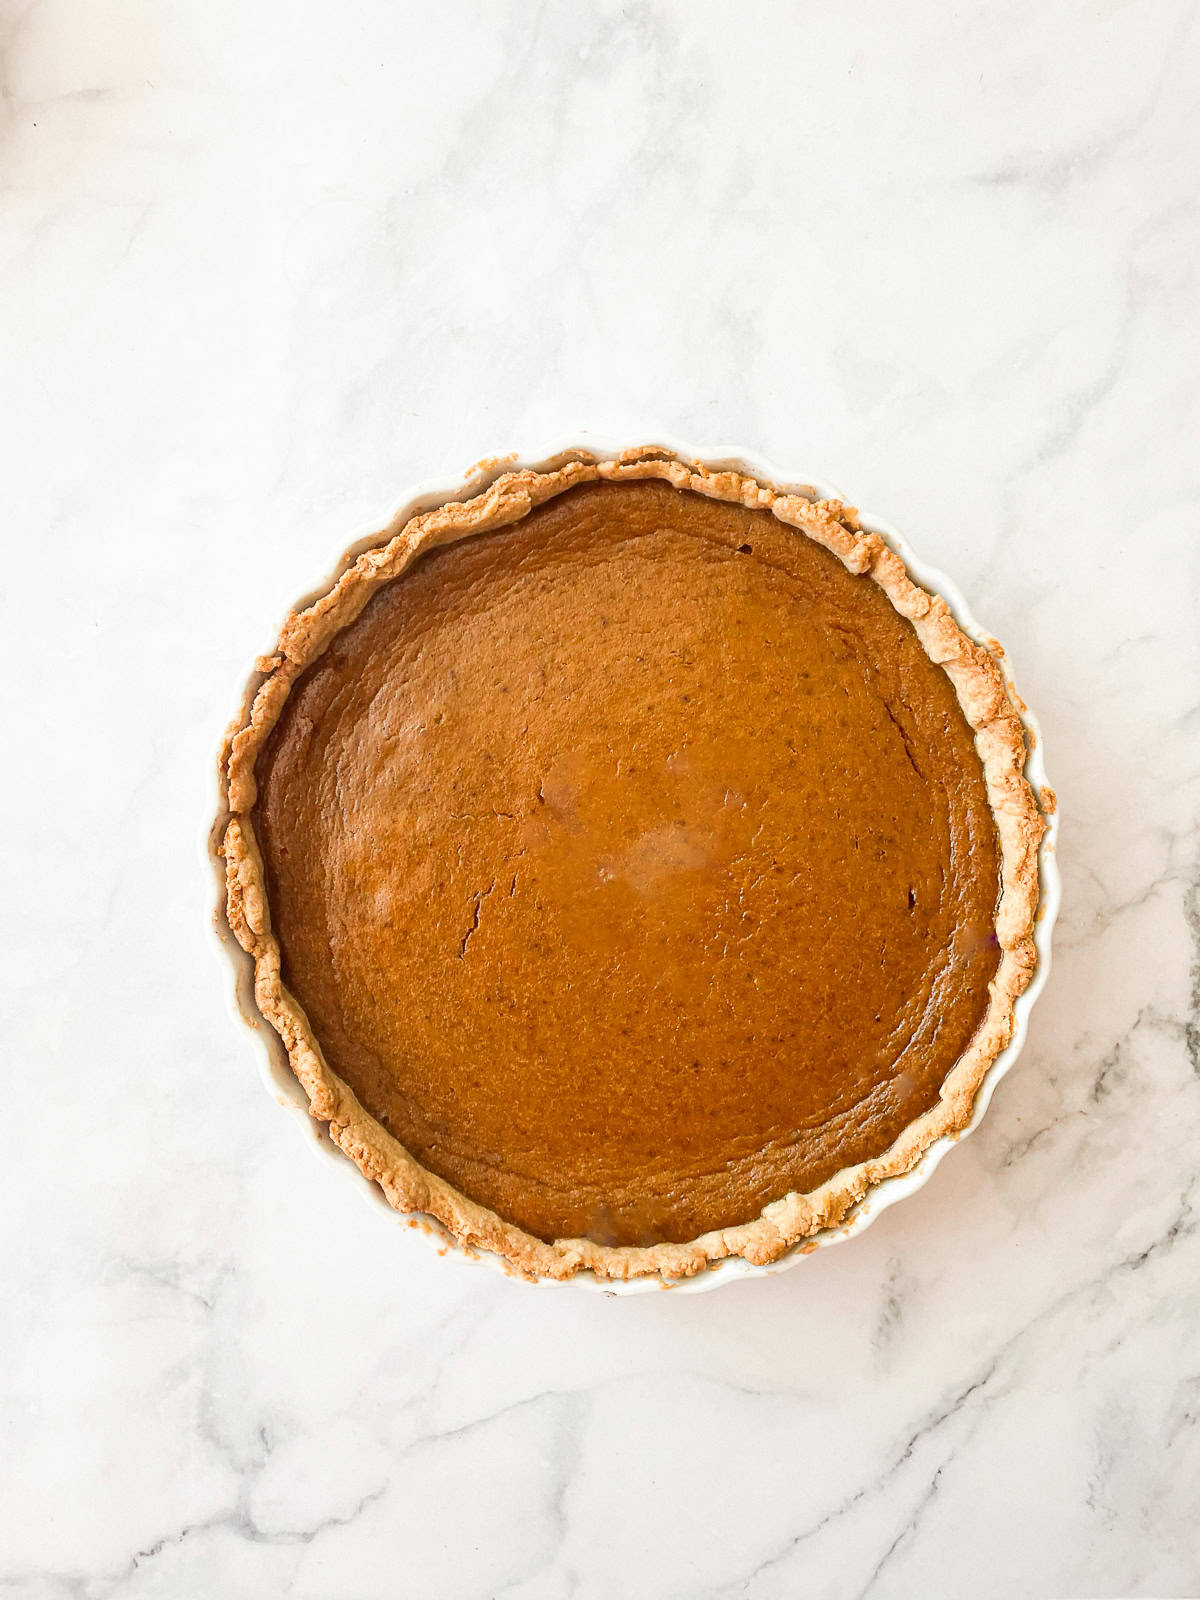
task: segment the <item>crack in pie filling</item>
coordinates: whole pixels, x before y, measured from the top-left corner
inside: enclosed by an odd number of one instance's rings
[[[765,1262],[843,1215],[875,1180],[910,1167],[934,1138],[966,1125],[980,1079],[1011,1035],[1013,1001],[1031,976],[1041,814],[1023,774],[1025,733],[994,658],[960,632],[944,603],[911,584],[899,559],[838,502],[817,503],[650,452],[607,463],[573,459],[554,471],[508,473],[480,496],[418,516],[355,563],[320,602],[290,619],[227,756],[229,922],[255,960],[257,1004],[281,1036],[316,1117],[398,1208],[431,1213],[463,1244],[495,1250],[526,1276],[685,1274],[732,1253]]]

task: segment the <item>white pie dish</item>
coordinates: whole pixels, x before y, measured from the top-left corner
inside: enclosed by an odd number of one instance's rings
[[[797,1243],[785,1256],[767,1266],[755,1266],[738,1256],[715,1262],[694,1277],[669,1282],[659,1277],[612,1281],[584,1273],[566,1281],[606,1294],[623,1294],[670,1286],[677,1292],[698,1292],[738,1278],[776,1274],[813,1251],[861,1232],[879,1212],[922,1186],[950,1146],[978,1125],[999,1079],[1010,1070],[1023,1044],[1030,1012],[1049,970],[1051,935],[1061,890],[1055,863],[1057,817],[1046,781],[1040,735],[1032,715],[1022,712],[1032,750],[1025,771],[1043,805],[1048,824],[1039,859],[1040,910],[1035,936],[1039,962],[1030,986],[1016,1000],[1013,1039],[989,1069],[977,1093],[970,1125],[958,1134],[935,1141],[908,1173],[878,1182],[840,1224]],[[511,1272],[500,1257],[462,1248],[432,1217],[407,1217],[392,1210],[379,1187],[365,1178],[334,1144],[323,1125],[309,1117],[307,1097],[293,1073],[280,1038],[258,1013],[253,998],[253,963],[234,938],[225,916],[224,861],[216,854],[229,815],[214,762],[215,801],[207,812],[203,842],[210,892],[216,891],[210,919],[228,974],[228,994],[235,1014],[251,1024],[264,1082],[276,1101],[301,1119],[314,1149],[360,1186],[360,1191],[399,1222],[418,1225],[442,1249],[450,1248]],[[415,513],[480,492],[502,473],[518,467],[544,471],[582,453],[609,460],[634,447],[582,436],[566,445],[525,456],[510,456],[481,463],[462,478],[423,484],[405,496],[391,516],[371,525],[341,555],[324,582],[294,602],[298,612],[323,596],[361,552],[385,541]],[[749,451],[727,447],[702,449],[659,437],[655,442],[682,459],[715,469],[738,469],[765,483],[812,499],[843,498],[829,483],[781,470]],[[961,628],[972,638],[998,654],[996,643],[974,620],[955,586],[941,573],[919,561],[896,530],[872,515],[859,513],[863,527],[884,539],[903,559],[914,582],[945,599]],[[256,669],[240,688],[247,705],[264,676]],[[1012,686],[1006,659],[998,653],[999,665]]]

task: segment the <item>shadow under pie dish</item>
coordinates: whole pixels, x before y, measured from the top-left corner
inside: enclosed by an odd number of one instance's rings
[[[428,1215],[466,1248],[493,1253],[526,1277],[687,1277],[731,1256],[768,1264],[842,1220],[867,1192],[970,1123],[979,1086],[1012,1037],[1014,1006],[1034,973],[1042,810],[1024,774],[1027,748],[1019,710],[993,654],[962,631],[945,602],[912,583],[898,555],[841,503],[782,491],[758,477],[650,449],[601,460],[579,451],[396,522],[317,599],[290,615],[225,753],[227,916],[253,963],[256,1006],[279,1035],[312,1114],[397,1209]]]

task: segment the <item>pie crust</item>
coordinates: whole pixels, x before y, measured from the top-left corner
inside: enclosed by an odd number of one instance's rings
[[[433,1218],[466,1250],[492,1252],[521,1277],[562,1280],[588,1270],[601,1279],[692,1276],[725,1257],[739,1256],[754,1264],[769,1264],[823,1228],[837,1225],[875,1183],[909,1171],[934,1140],[962,1131],[970,1121],[979,1084],[1012,1036],[1014,1002],[1030,981],[1037,960],[1033,937],[1039,890],[1038,850],[1045,823],[1024,769],[1028,751],[1018,706],[992,653],[963,634],[944,600],[912,583],[900,558],[877,534],[861,530],[855,510],[836,501],[813,502],[732,470],[717,470],[648,447],[602,461],[581,452],[550,469],[507,471],[480,494],[415,515],[383,543],[359,556],[320,599],[286,620],[273,654],[258,661],[264,677],[243,716],[230,729],[221,763],[229,816],[224,838],[228,924],[253,961],[255,1003],[280,1037],[313,1116],[397,1210]],[[653,478],[716,499],[764,510],[829,551],[851,573],[878,584],[896,611],[910,622],[925,652],[950,677],[981,761],[1000,851],[1000,891],[995,930],[1001,953],[983,1022],[943,1082],[938,1103],[911,1122],[883,1154],[842,1170],[808,1194],[792,1193],[772,1202],[753,1221],[708,1232],[686,1243],[607,1245],[580,1238],[546,1242],[477,1203],[420,1164],[366,1109],[327,1063],[305,1012],[282,982],[280,947],[272,931],[264,866],[252,816],[257,797],[256,763],[296,682],[378,591],[428,550],[517,522],[540,504],[581,484]]]

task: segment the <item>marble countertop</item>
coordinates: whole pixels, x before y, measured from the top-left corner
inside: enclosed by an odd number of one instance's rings
[[[36,1600],[709,1597],[1200,1596],[1200,881],[1197,876],[1200,697],[1197,83],[1200,27],[1192,4],[935,6],[339,4],[27,0],[0,19],[0,475],[5,503],[2,1006],[8,1141],[2,1175],[5,1309],[0,1321],[0,1596]],[[207,943],[196,847],[211,754],[241,672],[342,540],[414,481],[578,430],[741,443],[838,483],[956,577],[1039,713],[1061,808],[1065,897],[1053,973],[1020,1065],[1001,1085],[981,1130],[862,1238],[773,1281],[623,1300],[533,1290],[433,1252],[322,1169],[262,1090]]]

